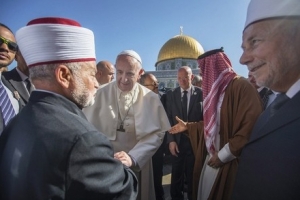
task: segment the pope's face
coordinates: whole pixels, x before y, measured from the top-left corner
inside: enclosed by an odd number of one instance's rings
[[[115,66],[117,72],[116,74],[117,84],[119,89],[124,92],[131,91],[136,83],[140,77],[142,71],[141,70],[139,67],[139,65],[138,61],[133,58],[133,57],[125,55],[121,55],[117,58]]]
[[[271,20],[266,20],[254,23],[250,25],[244,30],[242,46],[243,53],[240,59],[241,64],[247,65],[248,69],[254,77],[258,86],[261,87],[263,86],[279,92],[286,92],[289,87],[297,80],[300,78],[300,58],[299,54],[300,50],[299,46],[300,38],[299,33],[292,37],[291,36],[292,29],[297,29],[294,27],[293,22],[288,20],[273,19]],[[298,30],[300,29],[298,24]]]
[[[95,101],[95,96],[99,85],[95,77],[96,71],[96,63],[94,62],[84,62],[86,63],[81,63],[81,69],[80,69],[75,72],[73,72],[74,79],[74,87],[71,93],[74,100],[76,104],[83,108],[89,106],[93,105]]]

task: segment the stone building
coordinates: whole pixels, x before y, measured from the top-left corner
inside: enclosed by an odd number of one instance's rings
[[[155,75],[159,82],[159,89],[162,90],[165,88],[170,89],[178,87],[177,76],[177,71],[180,67],[185,66],[189,66],[192,70],[194,74],[199,74],[199,70],[197,60],[198,56],[204,53],[203,48],[198,41],[191,37],[186,35],[183,35],[181,30],[180,35],[177,35],[167,41],[161,48],[158,55],[157,60],[155,64],[155,71],[146,71]]]

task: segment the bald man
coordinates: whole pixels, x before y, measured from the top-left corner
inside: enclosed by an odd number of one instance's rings
[[[115,69],[113,65],[113,64],[108,61],[100,61],[97,65],[97,69],[96,78],[99,84],[102,85],[110,82],[114,79]]]
[[[188,121],[193,122],[202,120],[202,90],[198,87],[192,86],[192,81],[194,76],[190,67],[186,66],[183,66],[177,70],[177,78],[179,86],[173,90],[168,91],[166,94],[166,109],[169,120],[171,125],[173,126],[177,123],[175,117],[180,117],[184,118]],[[173,158],[172,169],[171,185],[170,192],[172,199],[178,199],[182,200],[184,197],[183,192],[185,179],[187,183],[187,191],[188,199],[192,199],[192,189],[193,169],[195,160],[192,148],[191,143],[185,132],[181,133],[176,135],[167,134],[167,142],[168,146]]]

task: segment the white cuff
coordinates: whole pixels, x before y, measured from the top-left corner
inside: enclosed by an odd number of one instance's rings
[[[226,163],[236,158],[231,152],[229,148],[228,142],[218,153],[218,156],[220,160],[224,163]]]

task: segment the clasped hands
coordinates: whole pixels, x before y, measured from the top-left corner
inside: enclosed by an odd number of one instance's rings
[[[131,167],[132,165],[132,160],[130,156],[125,152],[123,151],[119,151],[121,152],[117,152],[114,154],[114,158],[120,161],[125,165],[128,167]]]

